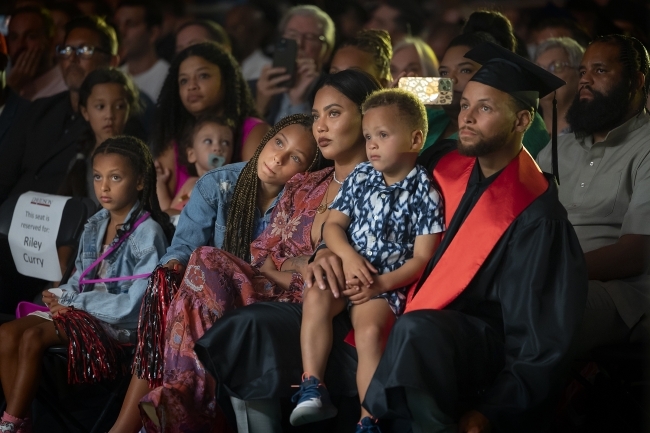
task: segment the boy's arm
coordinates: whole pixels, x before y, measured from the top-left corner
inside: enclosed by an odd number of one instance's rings
[[[441,236],[440,232],[435,234],[421,235],[417,236],[414,243],[414,254],[412,258],[408,260],[399,268],[391,272],[381,275],[375,277],[375,283],[370,287],[363,287],[362,281],[354,282],[348,282],[350,288],[343,291],[343,295],[348,296],[350,300],[353,304],[359,304],[365,302],[373,297],[386,292],[410,285],[419,278],[440,242]],[[361,287],[353,287],[358,284]]]
[[[368,260],[361,256],[349,243],[346,232],[350,224],[350,217],[344,213],[332,208],[324,224],[323,237],[327,246],[331,250],[343,260],[343,266],[346,279],[358,278],[363,285],[369,285],[373,283],[372,273],[377,273],[377,271]]]

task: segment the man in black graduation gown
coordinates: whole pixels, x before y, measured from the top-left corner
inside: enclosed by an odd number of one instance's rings
[[[551,176],[542,174],[522,147],[522,135],[530,123],[538,99],[563,84],[545,71],[520,57],[492,45],[472,49],[465,56],[484,65],[467,85],[462,98],[458,150],[441,159],[434,173],[445,198],[447,230],[440,245],[417,286],[404,314],[393,328],[384,354],[368,390],[364,404],[374,416],[411,418],[414,433],[425,432],[546,431],[551,415],[553,398],[561,386],[569,358],[569,347],[583,312],[586,298],[587,277],[583,254],[565,210],[558,200],[556,184]]]

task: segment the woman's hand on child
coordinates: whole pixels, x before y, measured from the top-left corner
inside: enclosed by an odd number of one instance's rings
[[[50,312],[54,318],[55,317],[59,315],[65,313],[68,311],[68,307],[66,307],[57,303],[56,304],[51,306],[50,308]]]
[[[58,304],[58,298],[52,293],[48,290],[46,290],[42,292],[42,300],[45,305],[45,306],[49,308],[51,304]]]
[[[364,287],[373,284],[373,275],[379,271],[365,258],[357,253],[353,254],[350,254],[343,258],[343,268],[346,280],[346,285],[350,285],[350,281],[354,279],[358,279]]]
[[[183,275],[185,271],[185,265],[184,265],[180,262],[177,260],[173,259],[163,265],[165,268],[176,271]]]

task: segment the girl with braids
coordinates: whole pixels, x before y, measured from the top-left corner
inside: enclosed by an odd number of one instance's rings
[[[76,271],[69,281],[60,287],[62,293],[59,297],[49,291],[43,292],[43,300],[51,313],[35,313],[0,326],[0,381],[7,400],[7,407],[0,424],[0,432],[30,432],[29,409],[38,385],[43,353],[47,347],[58,344],[68,344],[68,335],[59,320],[75,310],[82,310],[98,320],[97,335],[85,336],[81,343],[94,344],[109,341],[103,349],[108,354],[112,340],[128,344],[136,328],[141,301],[145,291],[148,274],[164,252],[174,232],[168,218],[159,208],[155,190],[155,170],[152,157],[146,145],[138,139],[126,136],[118,136],[104,141],[95,151],[92,158],[94,188],[103,209],[89,219],[82,235],[76,262]],[[82,352],[87,349],[74,347]],[[75,346],[81,344],[75,339]]]
[[[330,67],[330,73],[335,73],[344,70],[353,68],[366,72],[376,79],[383,87],[389,87],[392,81],[390,66],[393,51],[389,34],[383,30],[371,29],[373,30],[362,30],[357,33],[355,37],[343,42],[338,49],[334,53]]]
[[[250,244],[266,227],[286,182],[297,173],[314,170],[319,164],[320,156],[311,130],[312,120],[310,116],[299,114],[283,118],[263,138],[249,163],[234,163],[210,171],[198,180],[187,204],[182,211],[172,244],[159,263],[183,273],[193,251],[197,248],[205,246],[220,248],[248,263],[250,259]],[[209,394],[209,389],[214,390],[214,382],[204,383],[206,379],[203,370],[197,371],[196,361],[191,350],[179,353],[168,345],[165,349],[165,376],[164,387],[157,388],[146,398],[151,408],[160,411],[165,411],[165,418],[169,424],[164,431],[195,431],[189,423],[196,418],[196,425],[203,425],[205,406],[212,400],[212,415],[208,418],[213,424],[215,420],[213,394]],[[130,385],[119,416],[110,432],[138,432],[142,426],[138,406],[140,399],[150,391],[147,380],[134,375]],[[195,403],[184,408],[180,401],[191,396],[182,394],[183,380],[189,380],[192,385],[188,392],[196,391],[198,397]],[[194,307],[188,305],[186,313],[190,321],[201,320],[195,316],[206,309],[203,305]],[[170,315],[166,329],[171,330],[172,321],[180,326],[186,326],[183,316],[173,317],[180,313],[175,312]],[[197,304],[208,303],[204,298],[196,296]],[[211,292],[207,290],[202,294],[207,297]],[[164,408],[159,407],[160,402],[165,404]]]
[[[207,112],[211,112],[223,117],[232,119],[235,123],[236,143],[233,161],[249,160],[262,137],[270,127],[261,120],[257,119],[253,101],[247,84],[235,59],[214,42],[205,42],[188,47],[180,52],[173,60],[159,97],[155,118],[152,146],[157,169],[162,187],[167,189],[167,195],[174,198],[189,176],[187,169],[180,163],[178,144],[182,138],[182,134],[196,117]]]

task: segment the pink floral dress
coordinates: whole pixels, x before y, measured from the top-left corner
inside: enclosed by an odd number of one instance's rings
[[[259,268],[267,258],[272,259],[278,271],[287,259],[313,253],[311,231],[316,211],[332,179],[332,167],[317,172],[295,175],[285,186],[284,193],[273,213],[269,226],[251,245],[252,265],[229,253],[213,247],[199,247],[190,257],[183,281],[167,312],[166,343],[164,354],[165,373],[162,386],[155,389],[145,396],[141,403],[146,432],[223,432],[230,431],[215,399],[215,382],[198,360],[194,351],[194,344],[226,311],[262,301],[291,302],[302,302],[302,276],[298,273],[293,273],[290,288],[285,291],[259,273]],[[146,413],[156,413],[160,426],[156,426]]]

